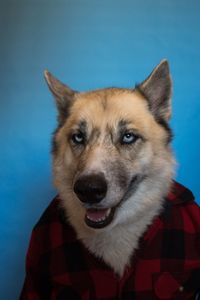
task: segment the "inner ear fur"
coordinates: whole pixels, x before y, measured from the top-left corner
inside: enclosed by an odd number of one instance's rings
[[[167,61],[168,60],[162,60],[159,65],[155,68],[146,80],[145,80],[140,84],[136,86],[136,89],[145,97],[148,102],[150,110],[157,120],[158,119],[162,119],[166,121],[168,121],[171,115],[171,101],[172,87],[172,83],[169,69],[169,65]]]

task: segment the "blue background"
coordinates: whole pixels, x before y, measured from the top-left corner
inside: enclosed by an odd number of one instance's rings
[[[199,137],[200,111],[200,5],[200,1],[172,0],[165,1],[155,0],[98,0],[42,0],[38,1],[24,0],[0,1],[0,112],[1,150],[0,159],[0,192],[0,279],[1,299],[12,300],[17,299],[21,288],[24,276],[24,261],[31,230],[33,226],[55,193],[52,183],[50,148],[51,134],[56,124],[56,111],[54,103],[43,79],[43,71],[46,67],[59,78],[67,83],[74,89],[83,90],[108,86],[116,86],[131,87],[144,79],[163,58],[167,58],[170,63],[174,84],[173,109],[173,118],[171,122],[175,136],[173,146],[179,165],[177,169],[177,179],[192,189],[197,199],[200,200],[199,175],[199,155],[200,141]]]

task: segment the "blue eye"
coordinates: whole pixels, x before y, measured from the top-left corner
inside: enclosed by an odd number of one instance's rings
[[[74,134],[73,134],[71,138],[74,144],[84,144],[85,139],[83,133],[79,132]]]
[[[121,143],[122,144],[131,144],[135,142],[138,138],[138,136],[131,132],[127,132],[122,136]]]

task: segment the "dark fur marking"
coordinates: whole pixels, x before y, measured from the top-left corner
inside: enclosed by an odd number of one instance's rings
[[[146,175],[142,176],[140,175],[136,175],[132,177],[132,180],[131,180],[129,185],[128,186],[127,190],[124,195],[120,202],[119,202],[115,208],[115,209],[119,207],[127,200],[132,196],[137,189],[141,182],[147,178],[147,176]]]
[[[65,125],[64,124],[66,120],[70,115],[71,111],[71,108],[76,100],[75,95],[79,93],[78,92],[70,90],[69,92],[64,94],[62,98],[60,98],[56,97],[56,104],[58,111],[58,118],[57,118],[59,126]]]
[[[162,118],[156,118],[157,123],[164,128],[167,133],[167,139],[166,144],[168,144],[172,141],[173,137],[173,133],[171,128],[167,122]]]
[[[58,111],[57,122],[58,120],[58,128],[61,128],[63,126],[70,115],[71,111],[71,108],[75,100],[73,99],[74,100],[66,103],[64,104],[66,105],[59,105],[57,101],[56,103]]]
[[[129,126],[132,122],[127,120],[121,119],[118,124],[118,137],[120,140],[121,136],[127,131],[128,124]]]
[[[132,123],[132,122],[127,120],[121,119],[118,124],[118,130],[120,131],[126,129],[128,125]]]
[[[140,183],[147,178],[147,175],[134,175],[131,180],[129,184],[126,192],[124,198],[123,196],[123,201],[127,200],[135,191]]]
[[[78,128],[80,131],[81,132],[86,136],[87,134],[87,122],[85,120],[81,120],[78,125]]]
[[[58,132],[62,126],[58,126],[55,131],[54,131],[52,135],[51,152],[54,156],[55,155],[58,153],[58,142],[56,140],[56,136]]]
[[[173,137],[173,134],[172,130],[167,122],[161,115],[157,114],[153,114],[155,120],[158,124],[164,128],[168,135],[167,140],[167,144],[168,144],[172,141]],[[135,89],[143,96],[147,103],[149,108],[150,112],[152,112],[151,101],[150,102],[144,93],[142,89],[141,91],[139,84],[138,86],[137,84]],[[163,103],[165,102],[166,104],[166,99],[165,99],[161,105],[167,108],[168,106],[167,104],[164,105]]]
[[[76,153],[81,153],[85,146],[87,142],[87,122],[85,120],[81,120],[75,127],[71,129],[71,133],[70,131],[69,134],[67,138],[69,143]],[[74,139],[74,135],[78,135],[77,134],[82,136],[83,138],[83,140],[79,143],[77,143]]]
[[[123,188],[127,186],[128,178],[128,177],[125,172],[122,171],[122,168],[119,164],[118,169],[118,173],[117,177],[118,181],[120,187]]]
[[[117,178],[117,182],[119,186],[123,189],[126,188],[128,181],[128,175],[125,168],[124,168],[123,164],[118,161],[114,161],[114,162],[107,163],[107,167],[111,173],[114,179],[115,177]]]
[[[65,107],[63,106],[59,106],[58,110],[59,108],[58,122],[59,126],[62,126],[65,122],[68,117],[69,117],[70,113],[70,108],[71,104],[69,104]]]
[[[135,135],[137,139],[136,138],[136,142],[138,138],[143,139],[141,140],[145,141],[145,139],[136,128],[129,127],[129,125],[132,125],[132,122],[128,120],[120,120],[118,126],[118,141],[120,142],[120,146],[121,148],[122,144],[121,140],[123,136],[126,132],[130,132],[134,134]],[[131,145],[125,144],[126,147],[130,146],[132,149],[133,144],[136,144],[134,143],[129,144]]]
[[[100,129],[96,127],[92,129],[92,131],[89,137],[88,130],[87,121],[85,120],[81,120],[78,125],[78,130],[80,130],[80,131],[85,137],[87,143],[93,143],[99,138],[100,134]]]

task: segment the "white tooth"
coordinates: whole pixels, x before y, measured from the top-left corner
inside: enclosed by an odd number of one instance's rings
[[[109,208],[106,213],[105,216],[96,220],[92,220],[94,219],[89,216],[87,216],[88,219],[92,221],[100,222],[105,220],[109,215],[111,211],[111,208]]]
[[[108,217],[111,211],[111,208],[109,208],[106,213],[106,217]]]

